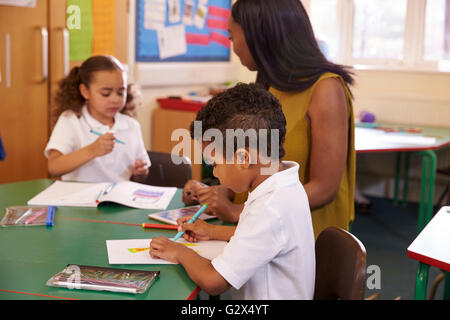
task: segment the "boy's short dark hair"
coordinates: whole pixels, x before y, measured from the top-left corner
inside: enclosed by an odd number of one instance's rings
[[[272,130],[278,130],[278,159],[281,159],[285,153],[283,146],[286,132],[286,120],[282,110],[281,105],[277,98],[258,84],[248,84],[240,83],[235,86],[225,91],[214,96],[198,113],[195,121],[201,121],[202,125],[202,136],[209,129],[219,129],[225,138],[227,129],[237,130],[241,129],[245,132],[249,129],[253,129],[257,132],[262,129],[267,131],[266,139],[267,151],[267,156],[272,158],[271,141]],[[194,140],[194,122],[192,122],[190,128],[191,136]],[[245,147],[251,145],[246,137]],[[234,148],[235,152],[237,147],[237,139],[235,139]],[[257,145],[259,146],[260,135],[257,136],[258,141]]]

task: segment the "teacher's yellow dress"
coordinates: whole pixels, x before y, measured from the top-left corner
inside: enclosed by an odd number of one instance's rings
[[[319,81],[328,78],[336,78],[344,85],[348,108],[348,152],[345,171],[344,171],[337,195],[331,203],[315,209],[311,211],[315,238],[317,238],[321,231],[331,226],[336,226],[348,230],[350,222],[354,220],[354,197],[356,165],[356,156],[354,144],[354,119],[352,101],[351,96],[343,80],[339,75],[332,73],[324,73],[316,82],[313,86],[302,92],[283,92],[270,87],[269,91],[278,98],[280,102],[287,121],[287,127],[284,147],[285,153],[283,160],[295,161],[300,164],[299,175],[300,181],[304,184],[308,183],[310,176],[311,127],[305,116],[314,90]],[[235,198],[235,203],[242,203],[247,194],[237,194]]]
[[[315,84],[305,91],[298,93],[290,93],[279,91],[273,88],[268,90],[278,98],[280,102],[287,121],[286,136],[284,145],[285,151],[284,159],[298,162],[300,165],[299,173],[300,181],[304,184],[308,183],[310,172],[311,132],[311,128],[310,124],[306,119],[306,112],[309,105],[314,90],[319,81],[328,78],[336,78],[341,82],[345,90],[348,109],[348,149],[347,162],[337,195],[331,203],[315,209],[311,211],[315,238],[317,238],[321,231],[330,226],[336,226],[348,230],[349,224],[354,218],[354,199],[356,164],[356,156],[354,144],[354,119],[352,101],[351,96],[343,80],[339,75],[331,73],[325,73],[317,80]]]

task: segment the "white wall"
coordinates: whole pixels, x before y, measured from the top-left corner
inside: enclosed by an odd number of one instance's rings
[[[450,128],[450,73],[400,71],[372,70],[356,70],[356,84],[353,90],[355,98],[354,102],[355,114],[357,114],[362,110],[367,110],[374,113],[377,121],[382,122],[405,124],[410,126],[419,125],[426,125]],[[392,197],[394,187],[395,154],[385,153],[387,154],[361,154],[357,156],[357,181],[363,193],[370,195]],[[422,163],[420,155],[414,154],[411,159],[410,180],[408,199],[418,202],[420,198],[420,184]],[[439,170],[450,166],[450,148],[437,151],[438,161],[437,166]],[[441,195],[450,178],[437,175],[435,201]]]

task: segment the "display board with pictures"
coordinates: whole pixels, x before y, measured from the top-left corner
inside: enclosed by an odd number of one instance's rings
[[[172,62],[207,61],[230,61],[230,42],[228,30],[228,21],[231,11],[231,0],[138,0],[136,6],[136,62]]]

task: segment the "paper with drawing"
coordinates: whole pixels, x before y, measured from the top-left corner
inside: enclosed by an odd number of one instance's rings
[[[155,259],[150,256],[149,251],[150,243],[152,239],[132,239],[128,240],[106,240],[109,264],[174,264],[174,263],[161,259]],[[185,245],[189,248],[197,252],[201,256],[211,260],[218,256],[223,250],[227,242],[214,240],[206,241],[201,241],[194,243],[189,242],[183,239],[179,239],[177,242]]]

